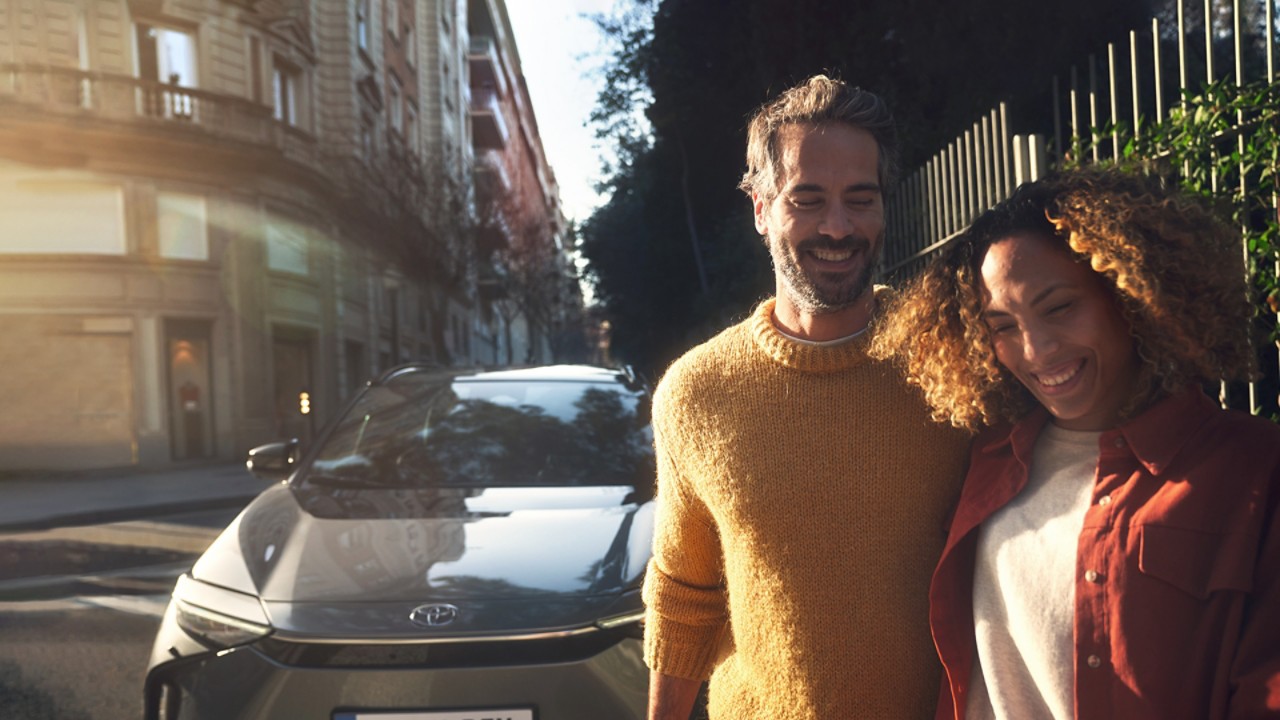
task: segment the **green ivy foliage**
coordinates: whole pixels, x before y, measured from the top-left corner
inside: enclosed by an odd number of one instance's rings
[[[1259,317],[1280,348],[1280,213],[1276,203],[1280,193],[1280,83],[1257,81],[1240,85],[1224,78],[1195,91],[1185,91],[1181,102],[1161,123],[1140,123],[1136,130],[1123,123],[1091,129],[1089,137],[1074,137],[1064,165],[1080,165],[1097,149],[1101,157],[1114,158],[1115,137],[1122,143],[1118,160],[1105,160],[1170,179],[1190,194],[1201,197],[1242,230],[1242,250],[1259,299]]]

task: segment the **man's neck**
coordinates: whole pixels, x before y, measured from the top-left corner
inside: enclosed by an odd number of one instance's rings
[[[809,341],[822,342],[844,338],[864,330],[870,322],[875,306],[875,299],[873,289],[869,288],[856,302],[848,307],[825,313],[812,313],[799,310],[782,292],[778,295],[772,319],[775,326],[788,335]]]

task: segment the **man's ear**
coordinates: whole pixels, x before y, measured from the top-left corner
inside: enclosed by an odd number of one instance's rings
[[[753,191],[751,195],[753,204],[754,222],[757,232],[762,236],[767,236],[767,226],[766,217],[768,208],[768,204],[759,192]]]

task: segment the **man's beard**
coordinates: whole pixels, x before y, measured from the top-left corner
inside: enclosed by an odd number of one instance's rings
[[[873,243],[865,238],[849,236],[842,239],[813,238],[802,241],[793,248],[769,237],[768,244],[775,268],[782,279],[782,286],[792,304],[800,311],[815,314],[824,314],[838,311],[854,305],[869,287],[883,244],[879,241]],[[863,265],[853,273],[810,273],[801,266],[799,258],[813,249],[848,250],[863,254]]]

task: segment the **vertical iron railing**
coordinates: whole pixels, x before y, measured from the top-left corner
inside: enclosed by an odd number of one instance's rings
[[[1006,104],[1002,103],[980,118],[952,142],[902,179],[886,203],[886,225],[889,242],[886,247],[884,275],[893,278],[909,276],[923,267],[929,258],[961,232],[977,214],[1006,197],[1019,183],[1040,177],[1047,166],[1046,147],[1040,135],[1011,135]]]
[[[895,281],[912,275],[953,238],[960,234],[976,214],[1007,196],[1017,184],[1040,177],[1051,165],[1120,160],[1127,143],[1159,128],[1170,118],[1171,109],[1187,109],[1186,94],[1229,77],[1215,67],[1215,51],[1224,59],[1231,44],[1236,87],[1256,80],[1276,83],[1274,54],[1277,41],[1275,6],[1280,0],[1246,0],[1265,4],[1265,18],[1260,27],[1243,27],[1242,0],[1232,0],[1232,23],[1215,23],[1214,0],[1203,0],[1202,39],[1189,26],[1188,10],[1182,6],[1195,0],[1177,0],[1176,28],[1165,27],[1154,17],[1149,28],[1130,31],[1126,50],[1109,43],[1104,56],[1088,55],[1085,67],[1071,66],[1066,86],[1059,77],[1052,78],[1052,124],[1043,135],[1032,133],[1014,134],[1007,121],[1007,107],[1004,102],[905,177],[887,201],[888,244],[883,274]],[[1270,222],[1280,222],[1275,191],[1251,185],[1252,180],[1243,163],[1250,119],[1238,110],[1233,130],[1215,143],[1213,155],[1202,160],[1212,168],[1207,179],[1214,190],[1237,174],[1239,198],[1270,195]],[[1252,411],[1277,410],[1277,398],[1261,399],[1256,382],[1236,391],[1224,384],[1220,392],[1223,403]],[[1251,67],[1244,51],[1246,40],[1259,34],[1266,73],[1254,70],[1255,77],[1249,77],[1250,68],[1264,65],[1255,57]],[[1176,94],[1165,65],[1167,44],[1176,42]],[[1241,156],[1239,169],[1226,168],[1220,177],[1218,159]],[[1240,230],[1243,238],[1250,230],[1248,217],[1242,217]],[[1245,268],[1249,268],[1250,248],[1242,241]],[[1193,170],[1190,160],[1181,167],[1185,178]],[[1277,374],[1280,355],[1275,366],[1268,365],[1268,373]],[[1274,258],[1275,272],[1280,276],[1280,258]]]

